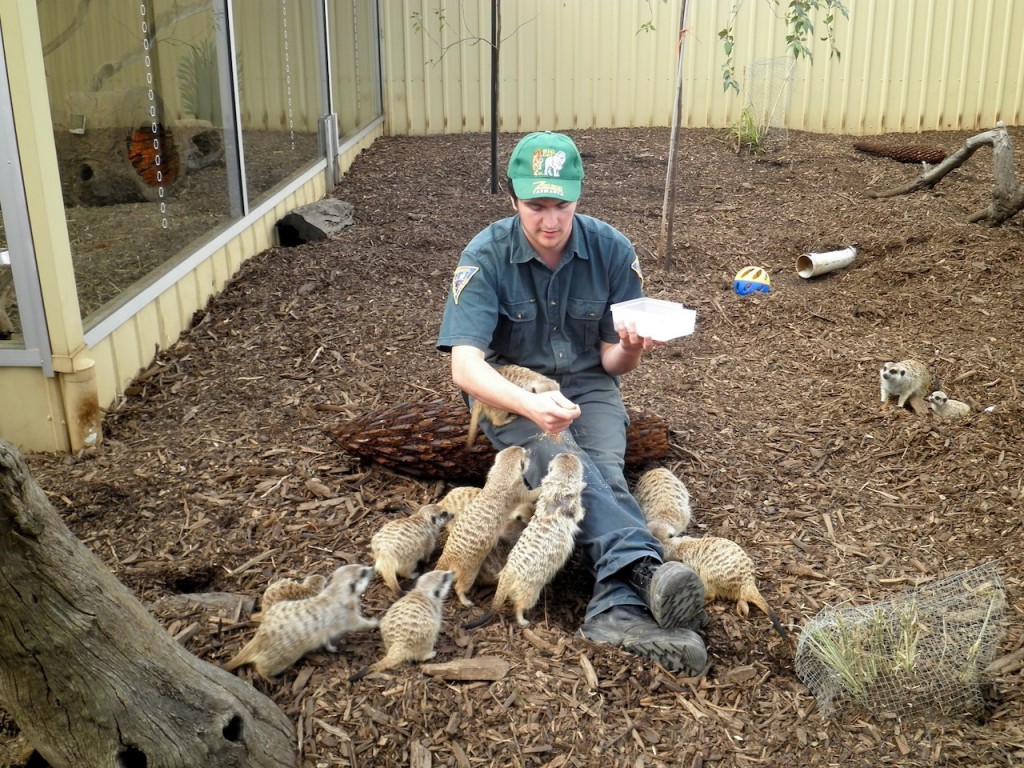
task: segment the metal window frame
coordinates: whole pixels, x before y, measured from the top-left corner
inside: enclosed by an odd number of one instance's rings
[[[2,34],[0,34],[0,165],[4,170],[3,181],[0,185],[0,208],[2,212],[24,345],[20,348],[9,346],[10,342],[0,342],[0,367],[41,367],[49,378],[54,376],[53,364],[39,279],[17,139],[6,54]]]

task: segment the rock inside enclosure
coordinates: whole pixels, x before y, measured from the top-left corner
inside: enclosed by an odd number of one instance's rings
[[[353,223],[354,206],[350,203],[334,199],[326,199],[294,209],[276,223],[280,245],[290,247],[313,241],[328,239]]]

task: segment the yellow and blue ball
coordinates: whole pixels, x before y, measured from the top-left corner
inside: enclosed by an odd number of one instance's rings
[[[771,282],[767,271],[762,268],[753,266],[749,266],[741,269],[735,276],[733,286],[735,291],[738,295],[745,296],[755,292],[765,293],[769,293],[771,289]]]

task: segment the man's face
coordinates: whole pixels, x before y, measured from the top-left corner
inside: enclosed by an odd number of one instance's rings
[[[573,217],[577,207],[577,202],[568,202],[551,198],[539,198],[528,200],[518,200],[513,204],[520,217],[523,230],[528,240],[535,250],[542,256],[560,254],[564,248],[571,234]]]

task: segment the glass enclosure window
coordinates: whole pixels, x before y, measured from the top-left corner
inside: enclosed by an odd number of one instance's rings
[[[334,110],[337,116],[339,135],[343,139],[354,134],[381,115],[383,110],[380,89],[380,67],[375,0],[353,0],[349,2],[329,2],[329,40],[331,51],[332,78]]]
[[[313,3],[303,0],[233,0],[232,4],[238,64],[237,70],[243,155],[248,199],[254,204],[276,184],[322,156],[318,144],[318,123],[325,110],[322,106],[316,25]]]
[[[217,29],[224,27],[223,15],[215,12],[210,2],[169,0],[98,0],[78,4],[74,14],[61,2],[37,3],[55,139],[81,311],[84,318],[120,298],[151,272],[231,219],[225,161],[224,121],[221,112]]]
[[[0,346],[8,346],[12,339],[20,336],[20,326],[15,295],[12,270],[10,263],[10,254],[2,212],[0,207]]]

